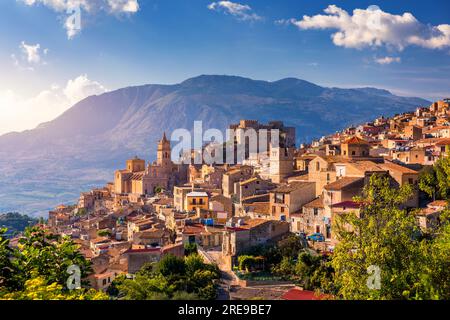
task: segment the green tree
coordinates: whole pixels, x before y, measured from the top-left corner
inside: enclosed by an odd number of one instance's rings
[[[336,292],[334,281],[334,270],[328,257],[319,255],[319,254],[314,255],[308,252],[304,251],[299,254],[297,262],[295,266],[295,273],[299,280],[301,286],[308,290],[316,290],[324,293],[335,294]]]
[[[56,283],[65,286],[68,278],[70,276],[67,272],[68,266],[75,265],[80,268],[82,280],[84,279],[92,272],[91,265],[79,251],[79,246],[74,243],[71,239],[51,234],[39,227],[34,227],[25,229],[24,235],[19,241],[19,247],[14,253],[13,264],[18,271],[17,282],[17,287],[22,289],[27,280],[37,276],[41,276],[49,283]]]
[[[69,291],[63,289],[63,286],[55,282],[50,284],[42,277],[36,277],[26,281],[23,290],[5,294],[0,296],[0,300],[108,300],[109,298],[106,294],[92,289],[80,289]]]
[[[430,167],[425,167],[421,172],[419,176],[419,188],[434,200],[437,199],[447,199],[450,195],[450,155],[447,151],[447,156],[442,158],[438,160],[434,166]]]
[[[111,236],[111,232],[108,230],[99,230],[97,233],[98,236],[101,237],[109,237]]]
[[[364,190],[362,198],[357,199],[363,206],[359,216],[354,213],[343,214],[337,217],[335,227],[339,242],[333,255],[332,265],[335,271],[336,284],[339,288],[339,296],[345,299],[402,299],[410,296],[414,296],[416,292],[405,292],[419,281],[418,266],[423,265],[423,256],[420,244],[416,237],[418,230],[414,216],[400,207],[412,196],[412,189],[411,185],[405,185],[397,189],[392,187],[390,177],[373,175]],[[380,268],[380,289],[366,284],[371,280],[368,273],[369,268]]]
[[[146,264],[136,275],[135,279],[126,279],[117,284],[119,292],[118,296],[125,299],[138,300],[144,300],[173,299],[177,300],[184,299],[190,300],[195,299],[214,299],[217,294],[217,281],[220,276],[220,272],[216,265],[205,264],[200,256],[195,253],[184,258],[179,258],[172,255],[164,256],[161,261],[155,264]]]
[[[195,243],[186,243],[184,246],[185,254],[186,256],[197,253],[197,244]]]
[[[283,257],[287,257],[296,258],[300,252],[304,249],[303,245],[299,236],[293,234],[288,237],[279,241],[277,244],[278,249]]]
[[[272,272],[277,275],[281,276],[284,278],[289,278],[293,275],[295,274],[295,267],[296,265],[293,258],[291,257],[285,256],[280,263],[276,265],[272,268]]]
[[[158,264],[158,272],[164,276],[173,276],[184,275],[186,270],[185,269],[185,262],[183,258],[180,258],[175,256],[171,254],[170,254],[163,257]]]
[[[7,292],[12,290],[17,289],[17,283],[15,277],[17,270],[15,266],[12,262],[13,254],[13,250],[9,246],[9,240],[5,236],[7,229],[2,227],[0,230],[0,295],[3,292]]]

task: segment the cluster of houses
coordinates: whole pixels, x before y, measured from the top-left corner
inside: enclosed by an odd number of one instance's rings
[[[127,161],[125,169],[116,171],[112,182],[101,188],[82,193],[77,206],[60,206],[50,212],[47,227],[53,232],[69,236],[80,245],[81,251],[93,264],[94,273],[90,278],[95,288],[104,291],[119,274],[133,275],[147,262],[157,261],[167,254],[182,256],[190,244],[195,244],[205,259],[217,263],[223,270],[231,270],[239,255],[250,247],[283,238],[293,232],[318,241],[309,241],[310,245],[319,250],[332,251],[338,240],[333,229],[333,222],[337,215],[347,212],[359,213],[360,205],[353,199],[361,194],[371,175],[378,174],[389,176],[394,187],[409,184],[415,186],[413,196],[403,206],[416,209],[417,221],[422,229],[433,228],[446,206],[446,201],[427,202],[417,188],[419,173],[423,166],[432,165],[448,151],[450,144],[450,115],[449,100],[434,102],[431,106],[388,118],[381,117],[372,122],[349,128],[306,145],[295,148],[295,129],[276,121],[265,125],[249,120],[242,120],[230,129],[277,129],[283,137],[283,143],[262,153],[247,155],[245,161],[239,164],[174,164],[171,159],[171,144],[164,134],[158,145],[156,162],[150,163],[136,157]]]

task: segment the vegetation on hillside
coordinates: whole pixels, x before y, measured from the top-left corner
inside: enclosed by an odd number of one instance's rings
[[[338,289],[337,297],[344,299],[450,299],[450,255],[448,249],[450,245],[450,226],[447,212],[441,216],[441,225],[430,238],[422,237],[415,218],[415,213],[402,208],[402,204],[409,199],[412,193],[412,187],[408,184],[399,189],[391,188],[389,178],[373,175],[364,190],[363,196],[359,201],[364,204],[359,217],[352,213],[343,214],[338,217],[335,227],[340,241],[333,254],[331,264],[334,269],[334,281]]]
[[[164,256],[159,262],[145,265],[136,275],[135,279],[129,279],[121,278],[113,283],[114,288],[117,288],[116,294],[120,298],[128,300],[165,300],[169,299],[176,300],[208,300],[215,299],[217,294],[217,283],[220,277],[220,272],[217,266],[204,263],[202,258],[197,254],[192,254],[182,259],[172,255]]]
[[[0,214],[0,228],[7,228],[7,235],[11,237],[23,231],[28,227],[32,226],[38,223],[38,219],[33,218],[26,215],[22,215],[18,213],[14,213],[10,213]]]
[[[92,272],[90,264],[79,251],[78,245],[68,238],[51,234],[39,227],[32,227],[26,229],[18,244],[18,248],[11,248],[5,235],[7,230],[4,228],[0,230],[0,299],[107,299],[107,296],[89,288],[86,278]],[[67,289],[67,282],[70,276],[67,269],[74,264],[80,268],[83,288],[72,290]]]

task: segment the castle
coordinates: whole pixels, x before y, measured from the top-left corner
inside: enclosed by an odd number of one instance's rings
[[[166,137],[165,132],[162,138],[159,142],[157,149],[157,158],[156,162],[150,163],[145,167],[145,160],[140,159],[136,156],[135,158],[126,161],[126,169],[116,171],[114,181],[114,194],[119,195],[133,194],[137,196],[152,195],[159,189],[170,190],[176,185],[180,183],[186,182],[187,176],[187,166],[180,164],[174,164],[171,159],[171,146],[170,142]]]

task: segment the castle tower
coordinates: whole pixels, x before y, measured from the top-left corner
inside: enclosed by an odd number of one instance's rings
[[[270,144],[270,177],[273,183],[280,183],[287,177],[293,173],[294,167],[294,152],[293,148],[278,147],[274,147]]]
[[[157,164],[160,166],[165,167],[169,167],[171,164],[171,147],[170,142],[166,137],[165,131],[163,137],[160,141],[159,140],[157,151]]]

